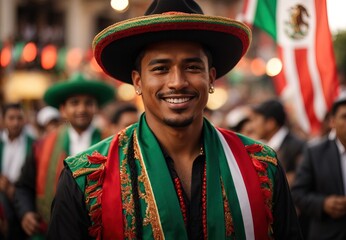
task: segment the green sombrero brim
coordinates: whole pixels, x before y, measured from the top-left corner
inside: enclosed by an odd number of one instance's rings
[[[168,14],[158,14],[135,18],[123,21],[110,26],[102,31],[94,38],[93,45],[94,55],[96,60],[106,74],[118,80],[132,84],[131,75],[137,55],[142,48],[149,44],[161,41],[176,40],[193,41],[198,42],[209,49],[213,59],[213,65],[216,69],[218,78],[226,74],[238,63],[241,58],[248,50],[251,40],[251,31],[247,26],[240,22],[232,20],[228,18],[209,16],[198,14],[174,13]]]
[[[55,84],[48,88],[43,97],[44,101],[49,105],[53,107],[57,108],[66,101],[66,99],[74,95],[83,94],[91,95],[95,97],[97,101],[99,106],[101,106],[110,101],[114,99],[115,93],[114,88],[102,82],[96,81],[72,81],[70,82],[67,81],[63,82],[59,82]]]

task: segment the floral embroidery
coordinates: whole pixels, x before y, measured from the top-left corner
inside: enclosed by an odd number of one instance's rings
[[[259,144],[254,144],[245,146],[245,147],[251,159],[256,171],[258,175],[261,186],[261,190],[264,200],[265,204],[265,208],[267,220],[269,224],[268,229],[268,234],[271,239],[272,237],[272,226],[273,222],[272,207],[272,201],[273,185],[271,180],[268,176],[268,172],[267,170],[268,166],[268,162],[274,164],[276,167],[277,163],[277,159],[268,155],[262,156],[257,155],[261,153],[263,154],[267,152],[267,149],[263,145]]]
[[[102,186],[104,179],[105,171],[105,164],[107,160],[107,157],[102,155],[96,151],[91,154],[86,156],[89,163],[91,164],[100,165],[97,167],[86,169],[81,169],[75,172],[76,177],[82,174],[88,174],[86,180],[87,180],[85,192],[86,194],[86,203],[89,208],[89,215],[92,221],[92,225],[89,229],[89,234],[98,240],[102,238],[102,213],[101,202],[102,190],[101,186]]]

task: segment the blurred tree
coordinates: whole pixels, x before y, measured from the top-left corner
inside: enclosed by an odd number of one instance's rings
[[[346,76],[346,32],[345,30],[343,31],[339,31],[334,37],[334,50],[336,59],[337,69],[338,67],[338,72],[344,76]]]

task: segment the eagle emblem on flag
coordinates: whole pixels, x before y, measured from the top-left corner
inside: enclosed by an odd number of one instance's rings
[[[304,38],[307,34],[309,30],[309,20],[310,16],[306,8],[306,7],[301,4],[296,4],[296,5],[292,7],[288,10],[289,12],[289,21],[286,22],[286,27],[285,31],[288,37],[292,39],[296,39],[296,40]]]

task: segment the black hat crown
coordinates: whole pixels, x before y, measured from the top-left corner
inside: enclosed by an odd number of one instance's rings
[[[192,0],[154,0],[145,13],[145,15],[160,14],[167,12],[173,12],[171,11],[178,12],[190,13],[199,14],[203,14],[203,12],[199,5],[194,1]]]

